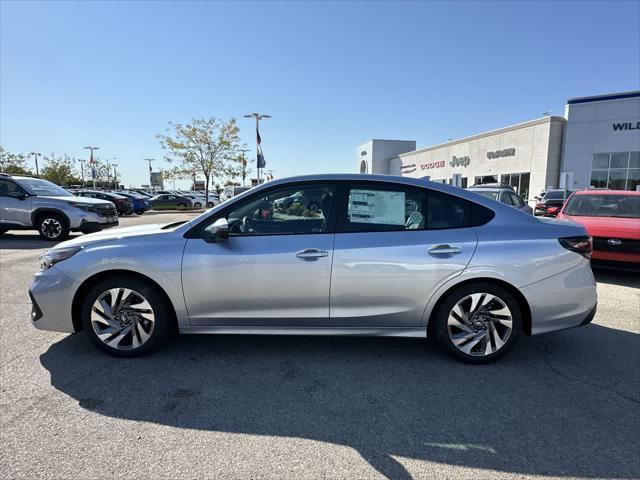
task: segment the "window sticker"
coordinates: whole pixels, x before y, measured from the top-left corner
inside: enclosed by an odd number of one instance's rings
[[[353,223],[367,223],[393,225],[405,225],[405,192],[396,192],[372,190],[351,190],[349,195],[348,212],[349,221]]]

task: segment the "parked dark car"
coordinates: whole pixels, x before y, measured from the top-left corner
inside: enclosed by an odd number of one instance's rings
[[[111,201],[115,205],[119,216],[131,214],[134,211],[133,204],[130,199],[124,196],[113,193],[94,190],[83,189],[76,192],[77,196],[101,199]]]
[[[162,207],[167,208],[171,207],[180,208],[185,208],[192,205],[191,200],[188,198],[172,194],[161,194],[155,196],[150,199],[151,208],[155,208]]]
[[[535,215],[550,216],[557,216],[566,201],[572,193],[577,190],[552,189],[545,192],[544,196],[536,202],[534,213]]]
[[[130,199],[133,205],[134,212],[139,215],[142,215],[146,211],[150,209],[150,199],[137,193],[131,192],[117,191],[113,193],[126,197]]]

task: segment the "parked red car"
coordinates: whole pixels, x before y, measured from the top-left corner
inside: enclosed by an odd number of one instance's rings
[[[629,266],[640,267],[640,192],[613,190],[586,190],[575,192],[567,201],[557,218],[570,220],[582,224],[593,239],[593,247],[592,260],[612,266]]]

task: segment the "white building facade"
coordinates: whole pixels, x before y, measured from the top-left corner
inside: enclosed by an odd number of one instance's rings
[[[636,190],[640,184],[640,92],[627,92],[623,93],[569,99],[566,106],[567,125],[565,129],[560,181],[560,187],[576,188],[591,187],[624,190]]]
[[[389,174],[423,178],[465,187],[480,183],[499,182],[512,185],[523,198],[530,200],[542,190],[549,187],[583,188],[590,187],[635,190],[640,183],[640,91],[569,99],[565,117],[548,116],[441,144],[416,150],[414,141],[371,140],[358,147],[358,168],[361,173]]]

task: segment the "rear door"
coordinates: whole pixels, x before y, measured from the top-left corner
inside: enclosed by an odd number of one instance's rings
[[[339,204],[331,281],[330,310],[331,325],[342,327],[418,327],[428,300],[436,288],[446,280],[461,273],[469,262],[476,248],[477,238],[472,228],[468,227],[471,207],[469,202],[454,196],[422,188],[382,182],[351,182],[343,187]]]

